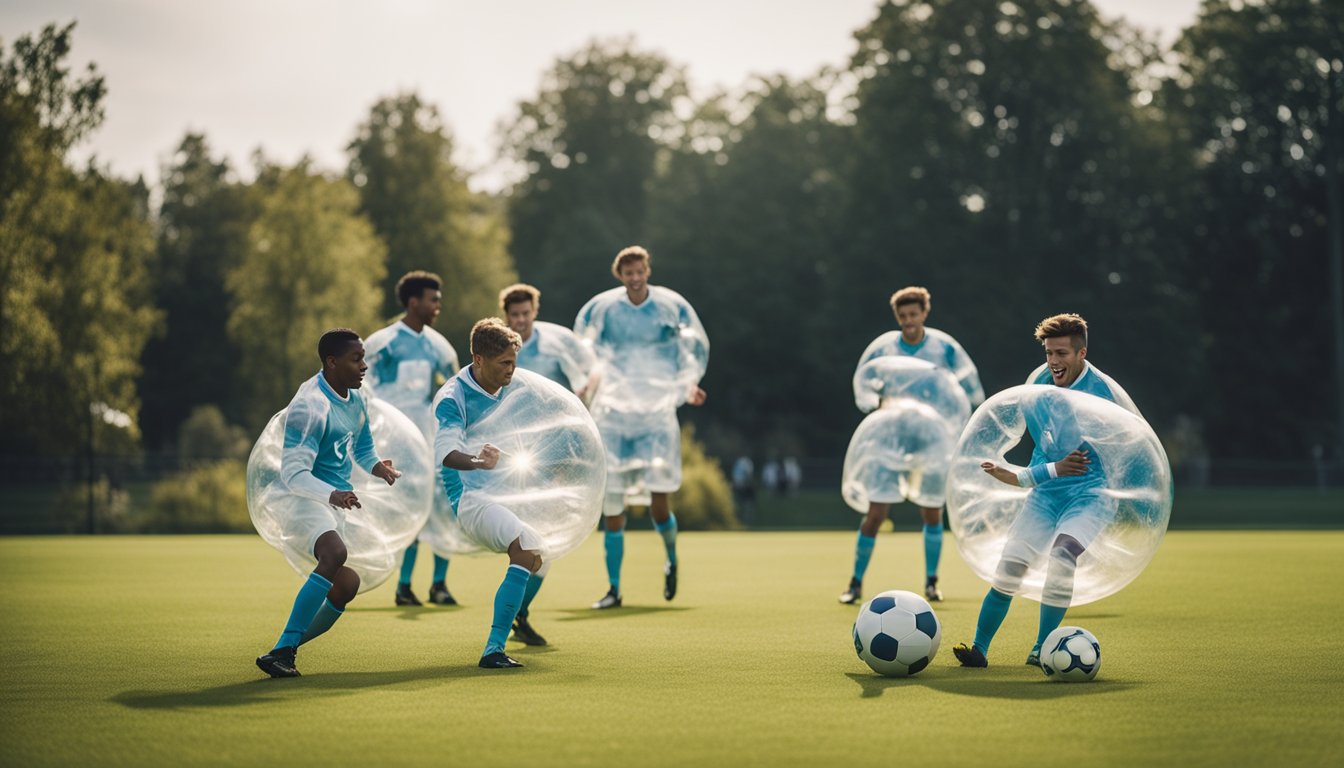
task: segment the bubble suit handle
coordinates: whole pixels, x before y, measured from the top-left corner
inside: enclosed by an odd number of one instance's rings
[[[948,519],[961,556],[979,577],[992,584],[997,566],[1011,539],[1017,552],[1022,542],[1031,542],[1034,555],[1018,595],[1041,600],[1049,549],[1057,530],[1087,531],[1084,553],[1078,558],[1070,605],[1087,604],[1111,595],[1133,581],[1152,559],[1165,534],[1170,518],[1173,490],[1169,463],[1162,445],[1146,420],[1101,397],[1051,385],[1022,385],[1000,392],[981,405],[970,419],[955,449],[948,482]],[[980,466],[985,461],[1016,471],[1004,456],[1028,434],[1051,463],[1078,449],[1087,450],[1091,462],[1084,476],[1051,479],[1030,490],[1006,484],[986,474]]]
[[[424,436],[411,420],[387,402],[371,398],[368,402],[369,425],[378,457],[391,460],[402,475],[392,486],[355,465],[350,481],[362,507],[339,510],[292,493],[280,478],[287,408],[273,415],[251,452],[247,470],[247,499],[252,522],[263,539],[280,551],[299,574],[308,574],[317,564],[309,548],[313,522],[325,509],[335,520],[335,529],[349,551],[345,565],[360,575],[360,593],[375,588],[400,566],[400,555],[422,529],[429,514],[435,476],[431,474]]]

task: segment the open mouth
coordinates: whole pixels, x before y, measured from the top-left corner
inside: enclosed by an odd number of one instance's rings
[[[1051,367],[1050,369],[1052,376],[1055,381],[1062,381],[1066,373],[1066,369]]]

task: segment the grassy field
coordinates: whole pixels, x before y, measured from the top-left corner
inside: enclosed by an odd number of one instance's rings
[[[660,547],[651,531],[628,535],[624,609],[596,614],[585,607],[604,590],[600,536],[556,565],[534,608],[534,623],[553,643],[546,649],[515,649],[526,669],[490,672],[476,669],[504,559],[466,558],[453,562],[449,582],[466,607],[395,609],[388,583],[360,597],[333,631],[299,653],[302,679],[264,680],[251,662],[277,635],[300,581],[280,556],[255,537],[0,538],[0,648],[0,765],[501,765],[696,766],[1019,765],[1340,765],[1344,758],[1344,610],[1344,532],[1172,532],[1147,572],[1118,596],[1073,610],[1066,622],[1086,626],[1102,640],[1104,665],[1097,682],[1079,685],[1052,683],[1021,663],[1035,634],[1036,603],[1015,603],[983,671],[957,668],[949,648],[971,636],[983,589],[949,546],[944,559],[943,647],[929,669],[906,681],[877,678],[855,657],[849,632],[854,610],[834,602],[850,571],[853,532],[689,533],[681,538],[683,589],[674,604],[661,600]],[[867,582],[871,589],[918,587],[921,555],[915,534],[882,535]],[[429,578],[427,556],[415,580],[422,593]]]

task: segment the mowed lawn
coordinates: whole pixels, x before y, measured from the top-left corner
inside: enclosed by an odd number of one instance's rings
[[[627,537],[625,608],[599,613],[586,608],[605,588],[600,535],[555,565],[534,607],[534,624],[553,644],[540,650],[511,645],[526,669],[489,672],[476,668],[504,558],[459,558],[448,579],[464,608],[395,609],[390,582],[360,597],[331,633],[300,651],[301,679],[265,680],[251,660],[272,646],[300,581],[278,553],[253,536],[0,539],[0,765],[129,765],[744,766],[1341,765],[1344,761],[1344,532],[1172,532],[1148,571],[1118,596],[1073,610],[1066,622],[1086,626],[1102,641],[1103,669],[1094,684],[1055,684],[1022,663],[1036,631],[1037,603],[1016,602],[982,671],[957,668],[950,648],[971,635],[985,585],[970,575],[949,539],[944,559],[943,644],[934,664],[911,680],[875,677],[855,656],[849,632],[855,609],[835,603],[851,569],[853,532],[693,533],[681,537],[683,591],[671,605],[661,598],[661,547],[653,532],[636,530]],[[868,590],[920,587],[922,552],[916,533],[882,534],[867,581]],[[429,579],[429,557],[423,553],[414,584],[423,596]]]

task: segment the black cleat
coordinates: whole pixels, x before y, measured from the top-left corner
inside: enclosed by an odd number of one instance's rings
[[[434,582],[431,586],[428,599],[430,603],[447,606],[453,606],[458,605],[458,601],[454,598],[448,590],[444,582]]]
[[[622,597],[615,587],[611,587],[607,593],[598,601],[591,606],[594,609],[608,609],[621,607],[622,603]]]
[[[258,668],[273,678],[286,677],[296,677],[301,676],[295,665],[296,657],[296,647],[280,647],[262,656],[258,657],[255,661]]]
[[[933,602],[942,601],[943,597],[942,593],[937,587],[938,577],[935,576],[926,578],[926,584],[924,592],[926,600]]]
[[[482,657],[478,664],[479,667],[487,669],[496,669],[519,668],[523,667],[523,664],[513,659],[502,651],[489,654]]]
[[[547,642],[530,624],[525,616],[517,616],[513,625],[513,638],[529,646],[546,646]]]
[[[851,579],[848,587],[838,598],[839,602],[843,604],[853,604],[861,601],[861,593],[862,581],[855,579]]]
[[[664,594],[665,600],[670,601],[674,598],[677,592],[678,580],[678,566],[674,563],[669,562],[665,564],[665,579]]]
[[[1043,670],[1044,672],[1041,662],[1039,649],[1033,649],[1030,653],[1025,662],[1026,665],[1035,667]]]
[[[411,589],[409,585],[399,583],[397,587],[395,598],[395,604],[398,606],[422,606],[421,602]]]
[[[984,668],[988,666],[987,659],[981,650],[972,645],[969,646],[963,642],[953,648],[954,655],[963,667]]]

